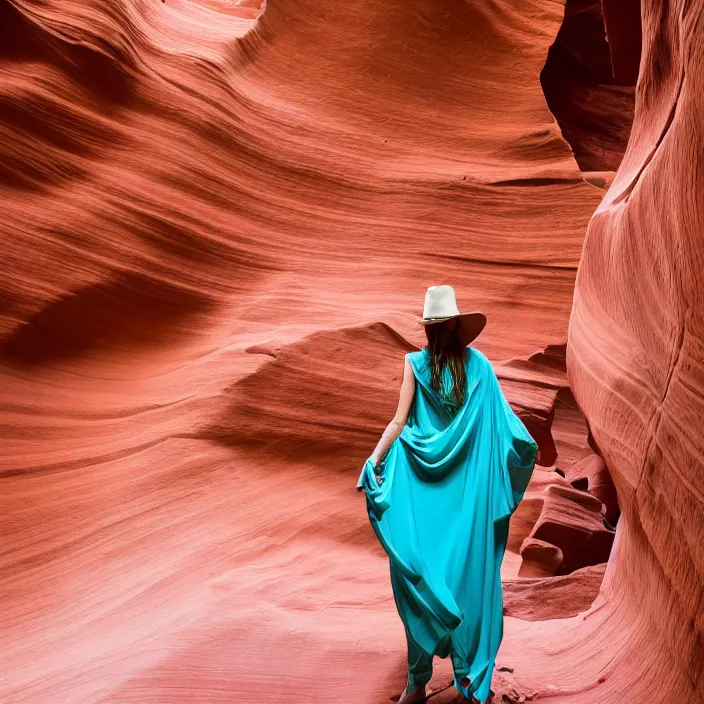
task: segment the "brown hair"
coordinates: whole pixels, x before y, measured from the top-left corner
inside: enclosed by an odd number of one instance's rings
[[[428,350],[430,359],[431,381],[431,386],[440,396],[444,396],[442,382],[443,367],[448,366],[453,382],[451,394],[452,399],[460,406],[464,403],[466,390],[465,353],[466,347],[460,342],[457,335],[459,328],[458,323],[452,330],[450,320],[425,325],[425,332],[428,342]]]

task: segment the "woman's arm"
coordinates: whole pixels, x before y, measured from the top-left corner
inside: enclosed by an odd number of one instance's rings
[[[398,406],[394,417],[387,426],[380,439],[370,458],[376,467],[399,435],[406,423],[413,399],[415,391],[415,379],[410,360],[405,358],[404,373],[400,391]]]

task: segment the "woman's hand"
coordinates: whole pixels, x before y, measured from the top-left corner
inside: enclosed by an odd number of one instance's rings
[[[375,454],[372,454],[368,460],[368,462],[371,462],[373,466],[373,470],[378,484],[381,485],[383,478],[381,473],[383,468],[382,462],[379,459]]]
[[[374,466],[374,471],[376,479],[378,485],[381,485],[383,480],[380,469],[379,462],[379,461],[372,458],[372,462]]]

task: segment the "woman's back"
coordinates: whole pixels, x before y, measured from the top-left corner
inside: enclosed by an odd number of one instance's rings
[[[428,345],[420,350],[406,354],[398,408],[359,477],[357,488],[365,491],[370,522],[389,558],[394,598],[408,638],[409,684],[399,702],[422,701],[432,670],[432,657],[451,655],[457,690],[466,697],[472,692],[483,702],[489,694],[493,664],[502,636],[502,602],[500,568],[508,532],[508,519],[521,500],[533,468],[537,446],[504,398],[491,364],[481,352],[468,346],[483,328],[487,318],[481,313],[459,313],[451,286],[429,286],[423,316]]]
[[[416,391],[411,411],[409,415],[408,424],[419,426],[423,422],[426,426],[426,432],[443,430],[454,419],[461,407],[469,401],[469,390],[471,386],[471,374],[475,371],[476,365],[472,364],[472,348],[465,348],[464,353],[465,384],[464,397],[464,403],[459,406],[453,393],[455,382],[448,364],[443,367],[441,375],[441,389],[433,389],[431,377],[430,354],[426,346],[420,350],[406,354],[411,364],[416,381]]]
[[[508,519],[520,501],[533,468],[537,446],[505,400],[489,360],[478,350],[468,347],[465,358],[466,392],[461,407],[454,403],[446,374],[441,394],[432,387],[428,350],[424,349],[406,355],[415,376],[415,394],[406,426],[388,451],[381,486],[367,473],[363,478],[372,526],[389,556],[397,608],[413,640],[424,652],[442,656],[454,654],[456,672],[474,681],[484,695],[488,690],[494,657],[501,639],[502,617],[500,566],[508,533]]]

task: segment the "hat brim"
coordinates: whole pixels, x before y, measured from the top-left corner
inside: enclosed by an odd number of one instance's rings
[[[480,335],[486,325],[487,319],[483,313],[479,312],[470,312],[438,319],[421,319],[421,324],[425,326],[442,322],[458,317],[459,325],[458,336],[461,342],[464,346],[468,345]]]

